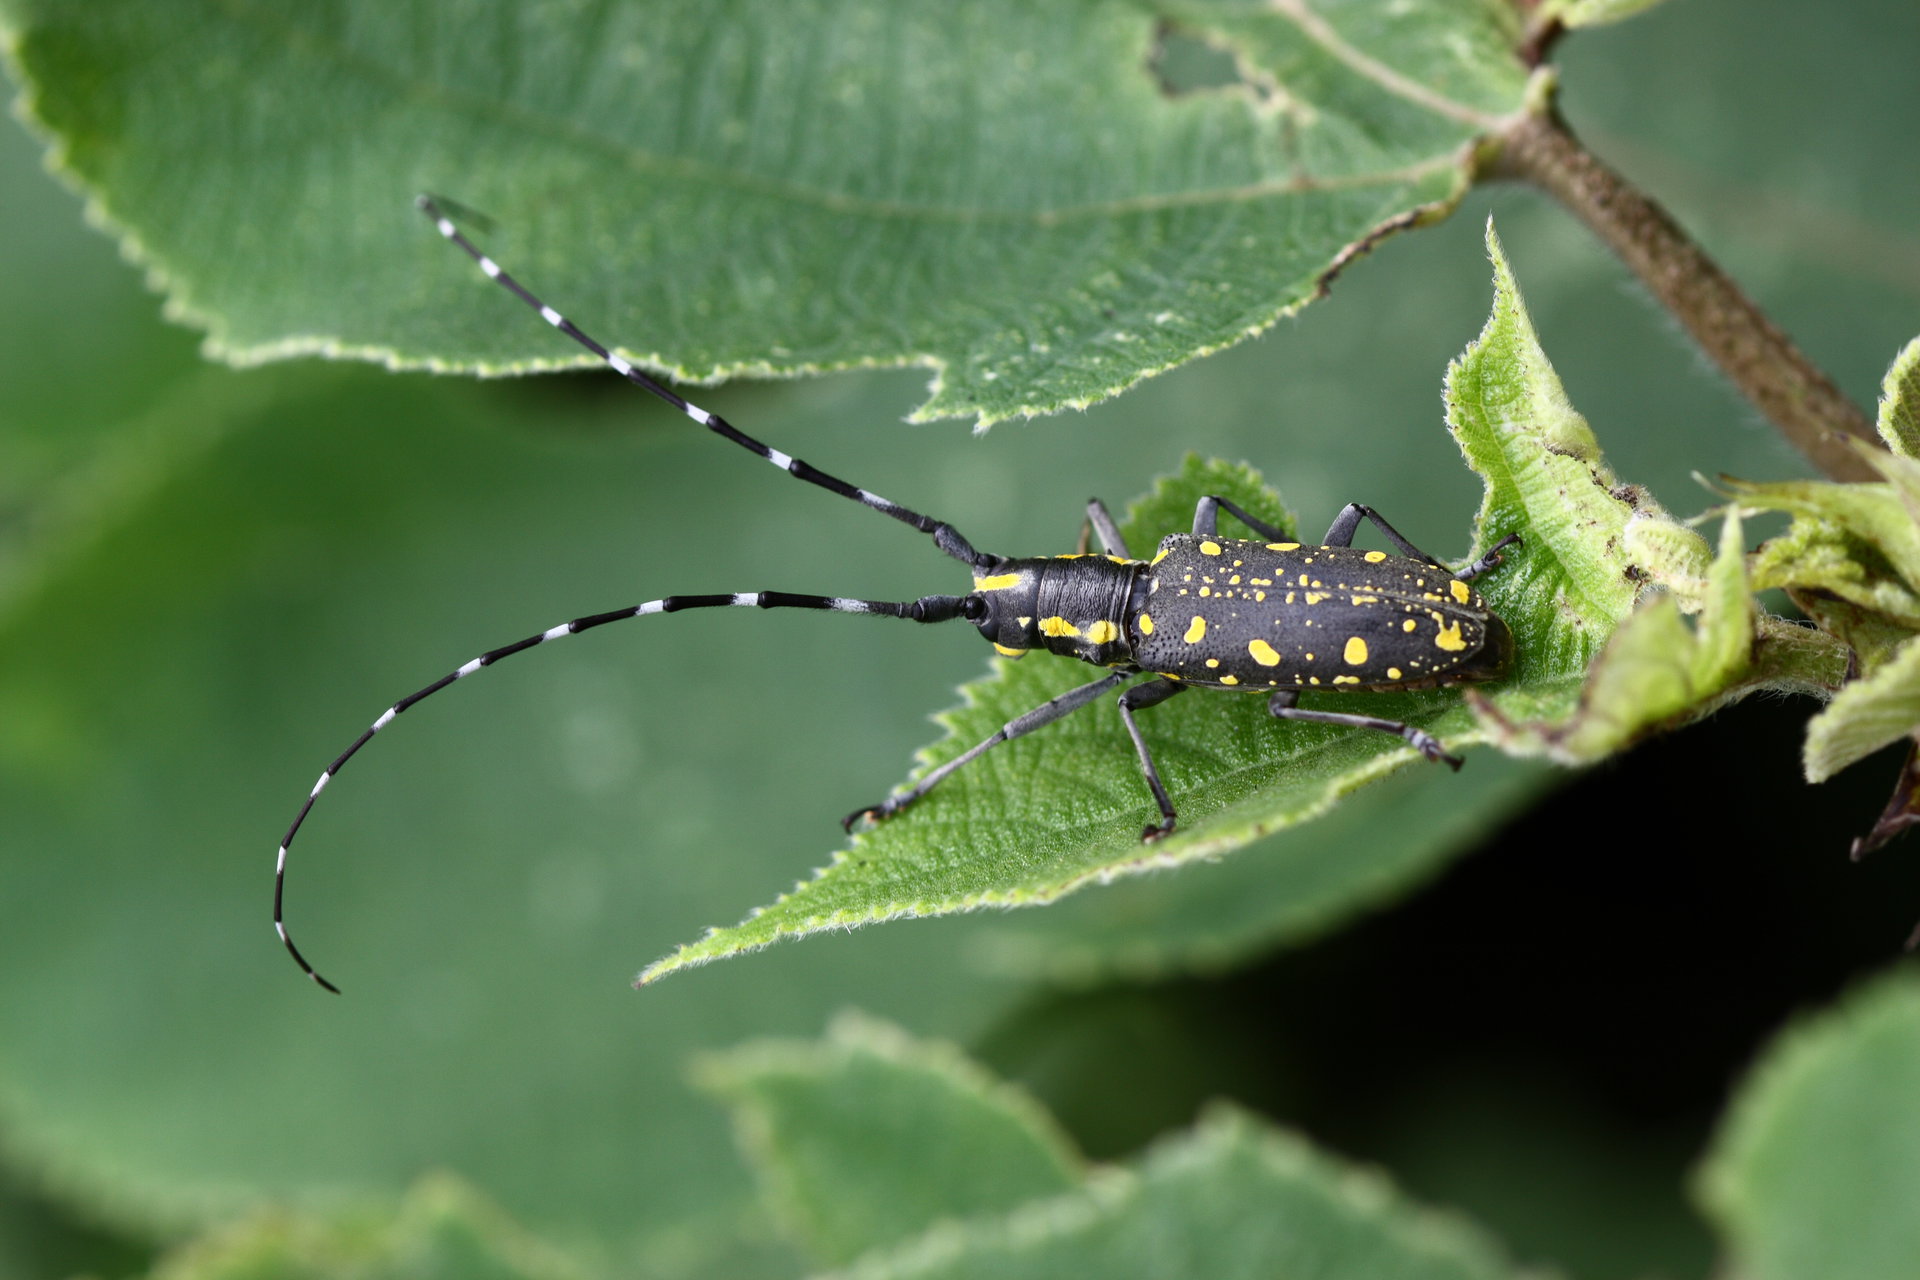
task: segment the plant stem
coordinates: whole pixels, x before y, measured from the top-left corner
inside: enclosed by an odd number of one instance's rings
[[[1583,147],[1549,104],[1528,113],[1498,136],[1484,176],[1525,180],[1552,195],[1589,225],[1689,332],[1740,391],[1822,472],[1834,480],[1872,480],[1880,478],[1847,443],[1850,436],[1878,445],[1874,425],[1678,226],[1671,216]]]

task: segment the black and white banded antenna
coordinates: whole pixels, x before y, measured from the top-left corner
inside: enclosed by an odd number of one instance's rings
[[[276,933],[300,969],[320,987],[337,994],[339,990],[307,961],[293,941],[284,921],[285,872],[289,849],[324,788],[371,739],[411,707],[448,686],[515,653],[620,620],[697,608],[793,608],[902,618],[928,624],[968,616],[967,597],[936,595],[909,601],[883,601],[777,592],[670,596],[626,608],[580,617],[482,654],[388,707],[319,776],[281,841],[276,858],[273,916]],[[976,551],[952,526],[902,506],[828,474],[744,434],[721,418],[687,401],[604,346],[540,300],[479,249],[457,227],[430,196],[422,195],[415,201],[442,235],[470,256],[486,275],[522,300],[552,326],[600,358],[629,381],[670,404],[697,423],[770,462],[788,474],[855,501],[929,534],[940,550],[977,571],[988,572],[1004,558]]]

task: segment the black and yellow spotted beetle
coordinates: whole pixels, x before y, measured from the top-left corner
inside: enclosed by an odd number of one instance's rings
[[[1414,689],[1499,678],[1512,660],[1512,634],[1468,583],[1501,562],[1501,549],[1520,540],[1510,534],[1485,556],[1455,573],[1419,550],[1365,505],[1346,505],[1319,546],[1301,544],[1222,497],[1200,498],[1190,533],[1165,537],[1151,560],[1134,559],[1104,503],[1090,501],[1086,517],[1106,552],[1015,559],[979,552],[952,527],[843,481],[749,437],[651,379],[536,298],[471,243],[428,196],[417,201],[441,234],[473,258],[483,272],[632,382],[710,429],[795,476],[913,526],[973,572],[971,592],[899,602],[768,592],[666,597],[619,610],[581,617],[481,655],[389,707],[320,775],[278,847],[274,899],[275,931],[302,970],[324,989],[338,991],[303,958],[285,927],[282,909],[287,852],[318,796],[349,759],[403,711],[460,679],[522,650],[619,620],[701,607],[797,608],[902,618],[927,623],[965,619],[1008,658],[1041,649],[1110,669],[1108,674],[1045,702],[901,792],[847,815],[845,827],[897,814],[983,752],[1061,718],[1141,674],[1153,677],[1120,693],[1118,707],[1161,817],[1141,833],[1149,842],[1175,830],[1176,812],[1133,714],[1193,687],[1264,693],[1275,717],[1379,730],[1401,736],[1430,760],[1460,765],[1432,735],[1410,725],[1377,717],[1299,707],[1300,693]],[[1349,545],[1363,517],[1372,522],[1403,555],[1357,550]],[[1222,537],[1216,528],[1222,508],[1261,535],[1261,541]]]

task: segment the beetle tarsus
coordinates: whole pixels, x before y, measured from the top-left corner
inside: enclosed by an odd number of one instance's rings
[[[1524,545],[1523,540],[1519,534],[1511,533],[1495,544],[1486,554],[1454,575],[1464,582],[1479,576],[1504,563],[1504,557],[1501,553],[1507,547]]]
[[[841,822],[844,831],[851,834],[856,825],[864,821],[876,825],[897,811],[890,801],[876,805],[863,807],[846,815]]]

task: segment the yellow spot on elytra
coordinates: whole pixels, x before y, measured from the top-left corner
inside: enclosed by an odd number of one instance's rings
[[[1169,550],[1162,548],[1149,563],[1149,565],[1156,565],[1168,555]]]
[[[1211,595],[1211,588],[1204,586],[1200,588],[1198,595],[1204,597]]]
[[[1142,635],[1151,635],[1154,629],[1154,624],[1149,614],[1143,612],[1138,619],[1138,626]]]
[[[1273,585],[1272,580],[1255,577],[1250,579],[1251,584],[1257,586],[1268,586]]]
[[[1157,673],[1162,675],[1164,678],[1172,680],[1180,680],[1184,678],[1176,673]]]
[[[1359,595],[1357,594],[1352,596],[1352,603],[1357,606],[1379,602],[1379,597],[1372,595]]]
[[[1033,619],[1029,616],[1022,616],[1017,619],[1020,626],[1024,628],[1030,626]]]
[[[1264,640],[1257,639],[1250,642],[1248,648],[1251,655],[1259,664],[1266,666],[1276,666],[1280,661],[1280,655]]]
[[[1298,585],[1302,586],[1306,586],[1310,579],[1310,575],[1303,573],[1299,576]]]
[[[1236,574],[1229,577],[1229,585],[1238,585],[1241,581],[1241,575]]]
[[[1118,634],[1118,630],[1113,622],[1103,619],[1090,624],[1086,630],[1086,638],[1093,644],[1105,644],[1114,640]]]
[[[1386,674],[1390,680],[1400,680],[1403,674],[1400,668],[1394,667],[1389,667]]]
[[[1266,544],[1268,549],[1276,551],[1287,552],[1293,551],[1298,549],[1300,544],[1296,542],[1283,542]]]
[[[1471,600],[1471,591],[1465,582],[1456,579],[1449,584],[1451,593],[1458,603],[1465,604]]]
[[[1351,676],[1335,676],[1332,681],[1333,685],[1350,684],[1357,684],[1361,683],[1359,677]]]
[[[1404,620],[1402,625],[1404,632],[1412,632],[1417,628],[1417,623],[1415,619],[1409,618]]]
[[[1222,555],[1222,548],[1218,543],[1211,541],[1203,541],[1200,545],[1200,549],[1203,554],[1214,556]]]
[[[1206,621],[1202,616],[1194,615],[1184,637],[1185,642],[1189,644],[1198,643],[1204,636],[1206,632]]]
[[[1028,654],[1028,650],[1012,648],[995,642],[993,646],[997,652],[1003,656],[1015,659],[1022,658]]]
[[[1236,685],[1240,682],[1236,676],[1230,674],[1220,677],[1220,683],[1224,685]]]
[[[1219,660],[1214,658],[1210,658],[1206,660],[1205,665],[1210,669],[1217,668],[1219,665]]]
[[[976,577],[973,584],[977,590],[999,590],[1014,586],[1020,582],[1022,576],[1018,573],[1009,573],[983,577]]]
[[[1435,644],[1444,650],[1451,652],[1458,652],[1466,649],[1466,642],[1461,633],[1461,625],[1456,621],[1451,627],[1441,627],[1435,638]]]
[[[1328,593],[1321,592],[1307,591],[1304,598],[1307,605],[1313,605],[1328,597]]]
[[[1321,684],[1321,680],[1317,677],[1309,677],[1309,683],[1316,686]]]
[[[1379,563],[1386,558],[1386,553],[1377,550],[1366,552],[1364,559],[1369,563]]]
[[[1256,602],[1262,602],[1266,597],[1266,593],[1263,591],[1258,591],[1253,593],[1253,597]]]
[[[1344,659],[1350,665],[1363,665],[1368,659],[1368,647],[1364,639],[1358,636],[1353,636],[1347,640],[1344,651]]]
[[[1315,658],[1315,654],[1311,652],[1307,652],[1303,654],[1305,661],[1313,661]]]
[[[1070,636],[1080,636],[1079,629],[1061,617],[1055,616],[1040,620],[1039,629],[1042,634],[1052,637]]]

